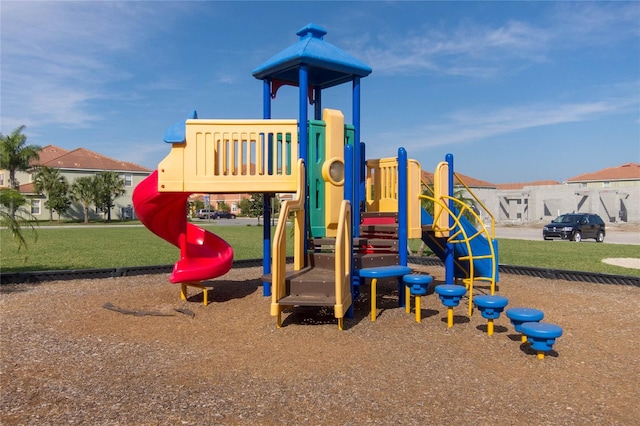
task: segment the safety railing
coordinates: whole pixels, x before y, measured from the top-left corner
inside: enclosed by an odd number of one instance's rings
[[[298,124],[296,120],[271,119],[267,120],[226,120],[190,119],[185,122],[185,142],[173,143],[170,154],[159,164],[158,183],[160,192],[234,193],[251,191],[252,192],[293,192],[297,191],[298,162]]]
[[[304,175],[305,167],[303,162],[300,158],[297,162],[297,168],[299,172],[297,176],[297,186],[295,198],[290,200],[283,201],[281,205],[279,219],[274,233],[272,245],[272,292],[271,315],[277,317],[277,326],[281,327],[281,316],[282,308],[278,302],[282,298],[286,296],[286,236],[287,222],[289,217],[292,212],[294,213],[293,225],[294,231],[294,270],[301,270],[304,266],[304,229],[305,213],[304,209],[305,193],[305,186]]]
[[[458,174],[454,172],[454,175],[457,180],[467,191],[467,192],[484,211],[490,218],[491,224],[491,238],[495,240],[495,217],[491,212],[486,206],[467,185],[463,180]],[[482,223],[482,221],[479,217],[479,222]]]
[[[468,289],[469,295],[469,302],[468,311],[469,317],[472,313],[473,289],[475,281],[484,281],[490,283],[490,294],[494,295],[495,291],[496,276],[498,269],[494,247],[488,231],[476,213],[466,204],[460,200],[442,194],[439,199],[422,194],[419,198],[428,200],[439,206],[439,209],[435,209],[434,218],[434,223],[439,221],[441,215],[446,215],[452,219],[449,226],[444,231],[448,232],[447,243],[456,244],[464,244],[466,249],[466,255],[458,256],[455,260],[461,270],[466,271],[466,277],[462,279]],[[491,259],[491,274],[488,276],[476,276],[475,265],[475,261],[484,259]],[[470,242],[480,236],[484,236],[487,241],[487,245],[489,253],[483,254],[475,254]],[[463,226],[462,219],[465,213],[471,214],[479,224],[480,229],[476,229],[471,235]],[[465,269],[460,261],[468,261],[468,269]],[[457,206],[453,212],[449,207],[450,202]]]
[[[366,167],[365,196],[366,210],[374,212],[398,212],[398,164],[397,157],[367,160]],[[421,233],[420,214],[420,202],[418,198],[420,194],[420,164],[415,160],[408,160],[408,175],[407,189],[409,206],[407,206],[408,214],[408,238],[420,238]]]
[[[340,208],[339,219],[335,247],[335,296],[334,315],[338,320],[339,329],[343,330],[343,319],[352,302],[350,285],[351,279],[351,262],[352,250],[351,227],[351,206],[349,200],[342,200]]]
[[[467,192],[482,209],[489,216],[491,224],[491,238],[495,240],[495,217],[491,212],[486,206],[469,187],[458,174],[454,172],[454,175],[460,185],[461,185],[465,188]],[[435,182],[432,183],[421,180],[422,187],[430,194],[426,194],[434,197],[438,196],[434,192],[435,186]],[[478,222],[483,222],[478,214]]]

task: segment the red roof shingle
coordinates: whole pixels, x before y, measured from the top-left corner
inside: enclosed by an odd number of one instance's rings
[[[456,172],[456,175],[460,177],[465,184],[470,187],[477,188],[495,188],[496,185],[486,181],[484,181]],[[421,175],[422,180],[428,183],[433,182],[434,175],[430,172],[422,170]],[[455,182],[456,185],[460,185],[460,181],[456,177]]]
[[[640,163],[627,163],[619,166],[603,169],[595,172],[582,174],[567,180],[567,182],[601,181],[624,180],[640,180]]]
[[[78,148],[71,151],[67,151],[53,145],[49,145],[44,147],[37,165],[57,168],[70,169],[99,170],[122,171],[131,171],[150,172],[151,170],[139,165],[133,163],[116,160],[84,148]]]
[[[522,189],[526,186],[535,186],[558,185],[562,185],[562,183],[554,180],[539,180],[541,181],[525,182],[516,182],[512,183],[496,184],[496,187],[501,190],[517,190]]]

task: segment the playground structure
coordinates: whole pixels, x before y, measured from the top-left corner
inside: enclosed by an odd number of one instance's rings
[[[229,244],[217,236],[186,221],[186,198],[193,193],[264,193],[263,274],[263,295],[271,297],[271,312],[280,327],[283,309],[293,306],[330,306],[341,330],[344,317],[351,315],[353,304],[365,279],[372,279],[372,321],[375,317],[375,281],[379,278],[397,278],[399,305],[405,307],[410,293],[402,279],[412,271],[407,266],[407,244],[409,238],[421,238],[445,263],[445,284],[463,283],[469,296],[468,315],[472,313],[474,282],[488,282],[493,296],[498,278],[497,242],[470,206],[453,197],[454,173],[452,154],[436,166],[432,194],[423,194],[423,189],[432,186],[421,179],[421,167],[401,146],[387,158],[365,159],[365,143],[360,141],[360,80],[371,73],[371,68],[324,40],[325,30],[311,23],[298,31],[299,41],[270,59],[252,72],[254,77],[263,81],[263,119],[214,120],[198,118],[195,110],[187,119],[167,128],[164,141],[171,144],[171,150],[155,171],[134,190],[133,200],[138,218],[155,234],[180,248],[180,257],[168,280],[181,284],[184,298],[187,286],[203,287],[201,282],[224,275],[232,267],[233,251]],[[344,83],[352,83],[352,124],[345,124],[342,112],[322,107],[322,90]],[[285,85],[299,87],[299,119],[271,119],[271,103],[280,88]],[[293,197],[282,202],[275,232],[271,233],[270,200],[272,195],[288,193]],[[286,269],[286,236],[290,218],[293,229],[293,267]],[[416,310],[423,292],[415,282]],[[426,200],[434,205],[432,214],[422,206]],[[308,119],[309,105],[313,105],[313,119]],[[476,197],[477,206],[484,207]]]

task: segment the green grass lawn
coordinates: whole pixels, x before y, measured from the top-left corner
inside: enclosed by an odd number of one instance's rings
[[[37,229],[37,241],[30,232],[26,233],[29,246],[28,254],[24,250],[17,253],[17,245],[6,230],[0,230],[0,269],[4,272],[55,270],[64,270],[137,266],[162,265],[175,263],[179,255],[178,248],[161,239],[143,227],[114,227],[110,228],[89,226],[80,228],[71,228],[67,227],[44,229]],[[263,226],[233,226],[217,227],[213,225],[202,226],[225,239],[234,249],[235,259],[262,259]],[[287,243],[287,248],[290,255],[292,243]]]
[[[0,271],[5,272],[84,269],[174,264],[179,255],[177,248],[156,236],[144,227],[102,227],[88,226],[83,228],[68,227],[37,229],[37,241],[30,232],[26,232],[29,246],[28,253],[17,251],[17,245],[6,230],[0,230]],[[499,243],[499,263],[503,264],[604,273],[631,276],[640,276],[640,270],[618,267],[602,263],[602,259],[610,257],[638,257],[640,247],[631,245],[578,243],[562,241],[533,241],[501,239]],[[217,226],[213,224],[203,226],[225,239],[233,247],[236,259],[261,259],[263,227],[259,226]],[[415,252],[419,246],[420,240],[411,240],[410,247]],[[292,245],[290,241],[287,246],[290,256]]]

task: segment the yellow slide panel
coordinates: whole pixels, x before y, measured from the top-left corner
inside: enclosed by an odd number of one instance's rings
[[[416,160],[408,159],[408,185],[407,189],[408,195],[408,238],[412,239],[421,238],[422,234],[421,219],[421,203],[420,199],[421,191],[421,170],[419,162]]]
[[[434,203],[434,219],[433,228],[436,237],[449,237],[449,215],[448,210],[444,208],[440,203],[448,203],[447,198],[449,193],[448,172],[449,167],[447,162],[440,162],[437,166],[434,175],[434,198],[437,202]]]
[[[344,133],[344,117],[341,111],[329,109],[323,109],[323,119],[326,125],[325,160],[322,169],[322,174],[325,184],[325,224],[327,237],[336,237],[340,215],[341,203],[344,198],[344,146],[345,142]]]

